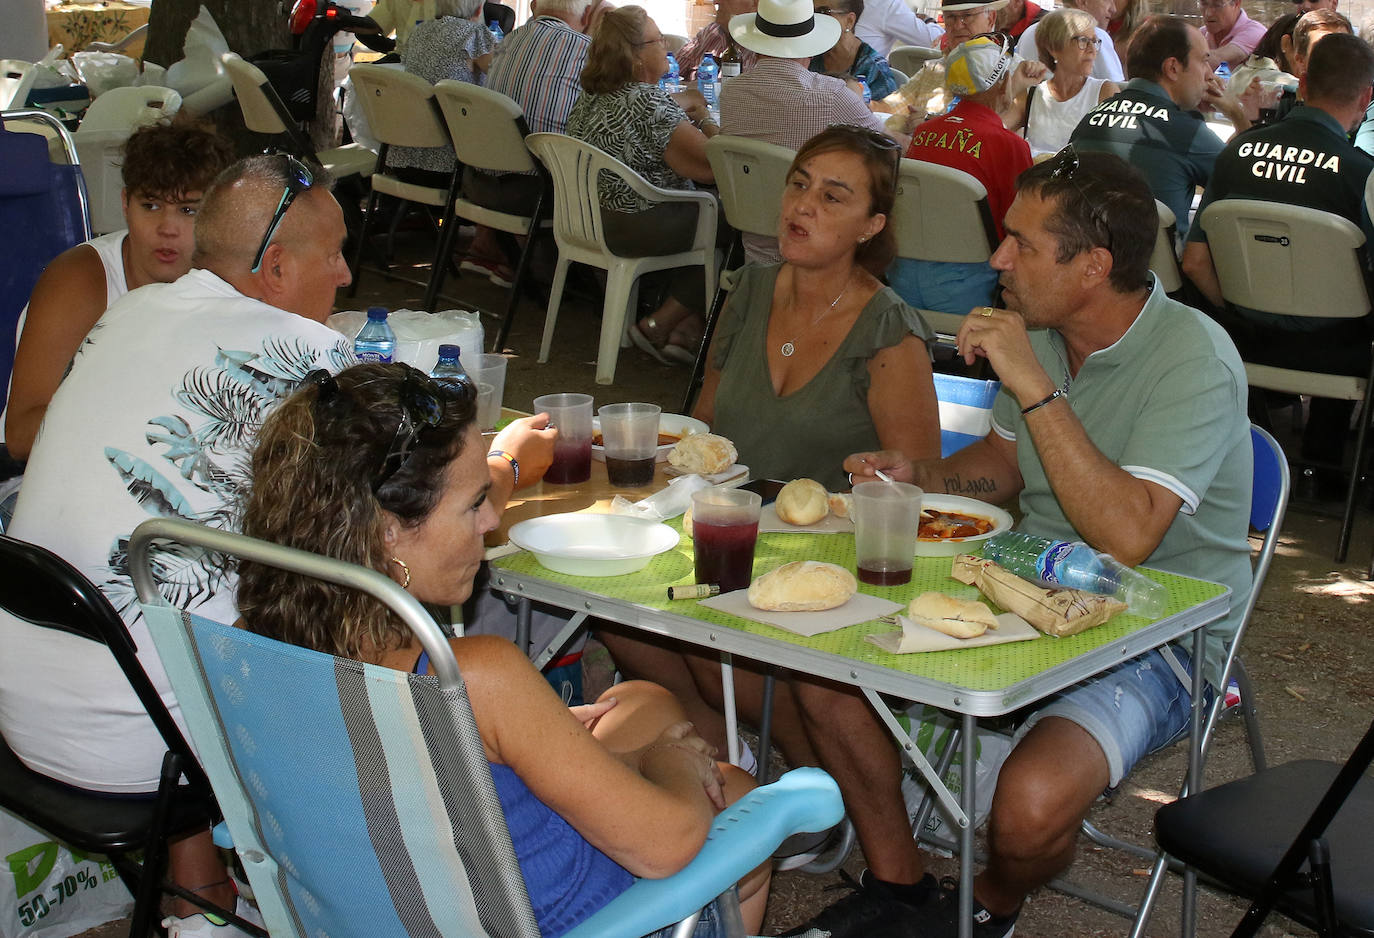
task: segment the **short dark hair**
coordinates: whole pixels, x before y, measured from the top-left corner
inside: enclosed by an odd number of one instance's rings
[[[1281,16],[1270,25],[1264,36],[1254,50],[1254,55],[1272,59],[1284,71],[1291,73],[1292,69],[1283,51],[1282,40],[1284,36],[1292,36],[1295,27],[1302,14],[1298,12],[1289,12]]]
[[[217,132],[214,126],[205,121],[178,114],[173,120],[163,119],[136,129],[127,139],[122,151],[121,173],[124,186],[130,196],[142,195],[174,202],[182,201],[187,193],[206,190],[220,172],[235,160],[233,142]]]
[[[1189,23],[1180,17],[1161,14],[1148,17],[1130,41],[1127,57],[1127,73],[1130,78],[1141,78],[1158,82],[1163,75],[1163,64],[1170,58],[1175,58],[1183,65],[1187,66],[1191,50]]]
[[[1354,33],[1351,23],[1345,16],[1333,10],[1323,9],[1316,9],[1303,14],[1297,21],[1293,31],[1293,44],[1296,55],[1305,57],[1310,53],[1310,33],[1317,31],[1343,32],[1349,34]]]
[[[1354,35],[1336,33],[1326,36],[1312,48],[1306,76],[1306,90],[1308,103],[1327,101],[1340,104],[1354,103],[1374,82],[1374,51],[1366,42]]]
[[[306,381],[264,420],[251,458],[251,486],[240,507],[242,532],[250,536],[365,566],[387,575],[394,568],[384,542],[385,510],[409,528],[421,524],[439,503],[446,485],[446,468],[464,450],[465,434],[475,418],[475,395],[467,383],[461,389],[413,376],[410,366],[398,363],[356,365],[333,376]],[[239,564],[238,608],[250,630],[293,644],[358,660],[366,649],[396,648],[410,639],[407,627],[378,601],[357,591],[245,561]],[[374,493],[373,485],[402,424],[406,381],[419,381],[441,401],[438,423],[422,429],[407,457]]]
[[[1055,200],[1056,210],[1047,218],[1046,227],[1058,241],[1057,262],[1064,265],[1083,252],[1097,247],[1108,248],[1114,260],[1108,281],[1118,293],[1129,293],[1148,283],[1149,264],[1158,230],[1158,214],[1153,194],[1141,172],[1114,154],[1077,150],[1071,143],[1057,156],[1025,170],[1017,179],[1018,192]]]

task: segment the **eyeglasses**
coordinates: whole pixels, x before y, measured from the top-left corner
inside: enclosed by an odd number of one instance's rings
[[[893,154],[893,176],[895,181],[899,171],[902,152],[902,146],[891,138],[870,128],[858,125],[845,123],[833,123],[827,126],[827,132],[839,132],[863,142],[872,148],[881,152]]]
[[[656,44],[663,44],[665,40],[661,34],[658,38],[644,40],[634,44],[637,46],[635,47],[641,47]]]
[[[425,430],[439,425],[445,413],[445,395],[453,392],[423,373],[407,365],[406,376],[399,390],[400,419],[391,443],[373,479],[372,490],[375,495],[405,465]],[[470,379],[465,377],[456,382],[447,383],[467,399],[475,399],[475,390]]]
[[[974,18],[989,13],[987,9],[981,8],[980,9],[958,12],[947,12],[943,14],[943,19],[946,23],[963,24],[970,22]]]
[[[1071,41],[1076,44],[1079,50],[1085,52],[1092,48],[1100,47],[1102,43],[1101,38],[1096,36],[1083,36],[1079,35],[1070,37]]]
[[[1109,253],[1114,253],[1111,228],[1102,209],[1088,194],[1076,178],[1076,174],[1081,165],[1078,153],[1072,144],[1067,144],[1052,161],[1053,165],[1048,174],[1050,180],[1065,180],[1071,183],[1090,208],[1092,221],[1104,238]]]
[[[299,194],[310,189],[314,182],[314,175],[308,167],[294,156],[282,154],[287,161],[289,174],[284,191],[270,223],[254,257],[251,272],[255,274],[259,272],[263,262],[265,254],[287,211]]]

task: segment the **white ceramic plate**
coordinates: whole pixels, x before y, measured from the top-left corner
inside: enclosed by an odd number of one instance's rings
[[[645,567],[653,557],[676,546],[679,541],[678,533],[664,524],[630,516],[588,513],[568,513],[531,519],[517,523],[510,529],[509,538],[513,544],[534,554],[539,563],[553,571],[576,576],[612,576],[635,572]]]
[[[978,549],[992,535],[1011,528],[1013,520],[1009,513],[996,506],[963,496],[926,493],[922,500],[923,508],[945,511],[951,511],[991,519],[994,524],[993,529],[985,534],[967,538],[947,539],[918,539],[915,556],[952,556]]]
[[[681,437],[690,433],[709,433],[709,426],[704,422],[686,415],[663,413],[660,416],[660,432]],[[665,462],[675,443],[669,443],[658,447],[656,455],[656,462]],[[593,443],[592,449],[593,459],[604,462],[605,457],[603,445]],[[600,421],[598,417],[593,417],[593,435],[600,433]]]

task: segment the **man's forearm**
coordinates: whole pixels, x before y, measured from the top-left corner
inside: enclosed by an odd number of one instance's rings
[[[980,440],[944,459],[924,461],[913,466],[913,482],[925,491],[966,496],[995,504],[1003,504],[1015,497],[1021,490],[1020,472],[986,440]]]
[[[1026,424],[1051,487],[1068,521],[1085,542],[1133,566],[1145,560],[1158,546],[1176,509],[1156,501],[1156,492],[1166,491],[1127,473],[1097,449],[1064,396],[1027,416]]]

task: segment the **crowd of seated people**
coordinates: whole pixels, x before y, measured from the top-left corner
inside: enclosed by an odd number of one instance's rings
[[[798,151],[788,173],[776,239],[754,239],[711,343],[697,415],[737,442],[742,460],[764,477],[810,476],[837,490],[881,470],[924,487],[1020,506],[1025,531],[1085,541],[1120,558],[1249,588],[1246,536],[1250,475],[1245,360],[1367,375],[1371,334],[1367,319],[1293,323],[1227,304],[1196,211],[1229,197],[1314,207],[1373,231],[1367,193],[1374,165],[1374,53],[1327,0],[1265,34],[1234,0],[1203,0],[1203,25],[1094,0],[1048,13],[1029,0],[943,3],[943,33],[873,0],[726,0],[695,42],[702,54],[734,44],[744,71],[722,87],[718,126],[700,94],[661,88],[667,57],[661,29],[640,7],[537,0],[531,18],[494,47],[475,0],[431,0],[421,22],[400,24],[388,3],[373,13],[380,29],[397,28],[403,66],[425,77],[481,81],[519,102],[532,131],[566,132],[609,152],[660,187],[711,186],[705,141],[719,132],[763,139]],[[175,705],[132,598],[124,546],[133,527],[154,512],[198,519],[372,566],[428,602],[462,603],[478,583],[482,539],[513,492],[540,480],[557,436],[544,414],[515,421],[485,447],[473,426],[471,394],[438,387],[403,367],[356,366],[348,341],[323,325],[347,274],[342,213],[325,174],[284,155],[239,160],[211,128],[179,119],[135,132],[124,162],[126,231],[96,239],[57,258],[34,291],[16,356],[4,442],[27,466],[8,533],[58,552],[105,590],[131,629],[155,686]],[[697,851],[713,813],[751,785],[712,757],[725,744],[716,661],[608,627],[604,642],[631,679],[584,709],[563,707],[512,643],[508,608],[485,605],[473,637],[454,641],[505,809],[558,824],[582,878],[544,877],[541,843],[517,844],[541,927],[558,934],[641,876],[668,874]],[[1009,935],[1026,896],[1072,860],[1078,825],[1097,794],[1178,733],[1189,706],[1180,670],[1215,672],[1234,615],[1209,632],[1206,660],[1193,662],[1182,647],[1135,661],[1051,699],[1020,728],[993,803],[988,864],[973,886],[979,938]],[[851,894],[806,924],[828,935],[955,935],[957,896],[936,884],[908,833],[898,754],[862,696],[789,673],[776,699],[776,736],[789,763],[821,765],[838,779],[869,867]],[[75,638],[0,615],[0,731],[25,762],[73,786],[137,796],[157,789],[161,747],[114,665]],[[305,616],[289,578],[251,566],[233,575],[199,556],[184,561],[168,595],[193,611],[299,644],[400,670],[425,669],[417,645],[377,611],[337,597],[337,614]],[[892,258],[899,156],[961,170],[983,183],[999,244],[988,263],[959,268]],[[1003,383],[988,438],[943,461],[923,308],[968,315],[955,340],[960,360],[988,364]],[[913,37],[941,46],[950,111],[895,125],[829,72],[864,76],[879,97],[886,50]],[[695,229],[697,208],[651,207],[607,181],[599,205],[613,250],[674,254]],[[703,340],[701,275],[690,270],[670,279],[667,300],[630,327],[635,345],[660,360],[693,361]],[[226,908],[243,907],[206,830],[171,846],[171,879]],[[1224,89],[1215,68],[1240,66],[1256,48],[1276,49],[1299,88],[1261,121],[1246,88]],[[1339,467],[1350,425],[1349,404],[1313,401],[1301,457]],[[1159,200],[1175,213],[1186,284],[1168,297],[1148,270]],[[493,207],[527,210],[537,193],[537,177],[464,173],[463,191]],[[402,386],[430,395],[442,418],[397,460],[388,448],[406,406]],[[237,935],[178,901],[167,923],[173,938]],[[762,924],[769,879],[762,869],[740,884],[750,930]],[[507,246],[479,231],[472,257],[495,278],[511,256]],[[762,712],[761,676],[739,668],[739,710],[750,720]],[[1258,158],[1320,152],[1304,173],[1257,174]],[[1116,34],[1124,83],[1097,74]],[[342,502],[301,506],[297,492],[329,490]],[[340,539],[327,523],[338,516],[367,519]],[[1134,710],[1117,721],[1099,715],[1124,696]],[[55,718],[71,735],[52,747]]]

